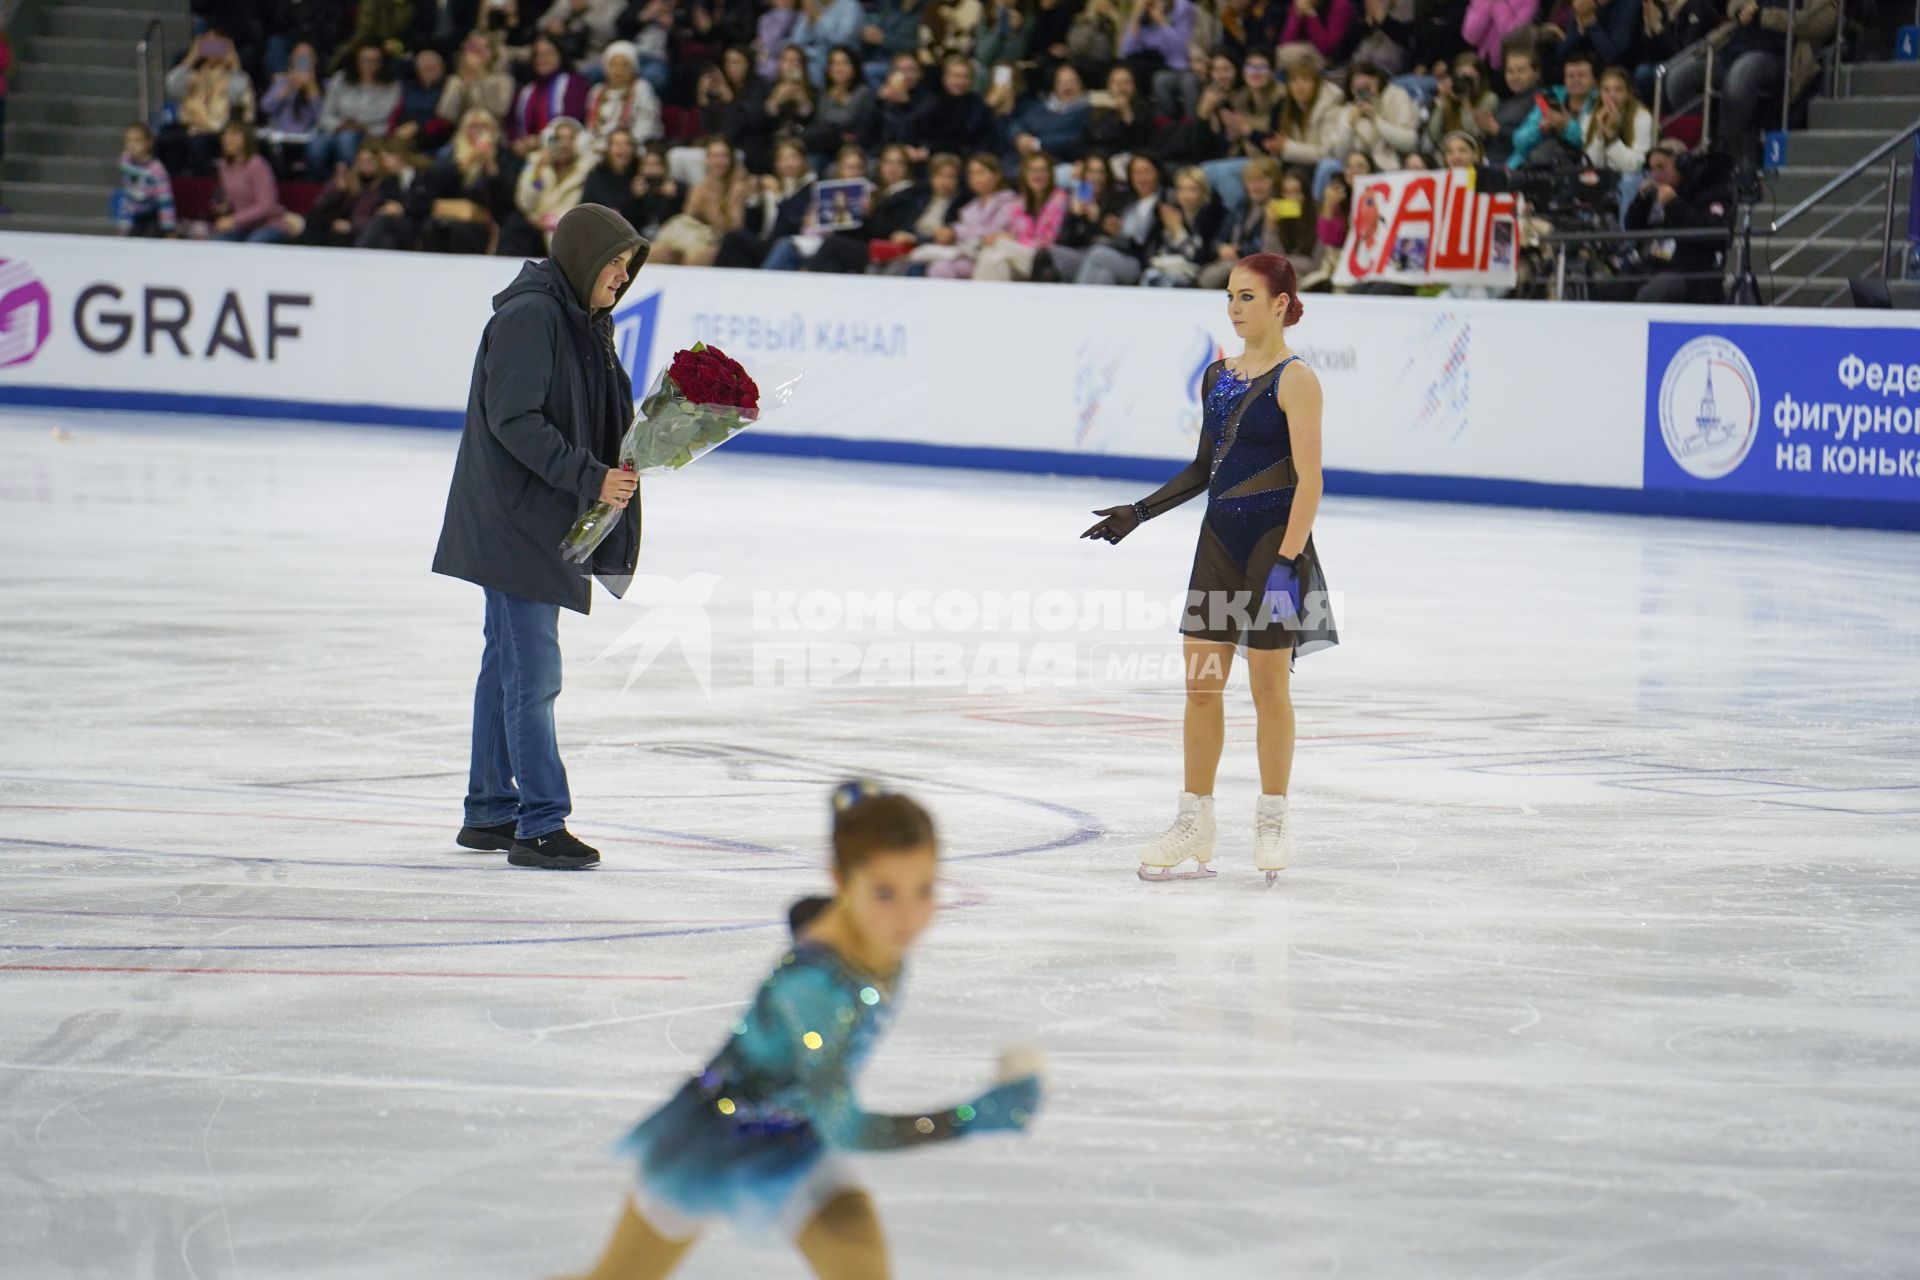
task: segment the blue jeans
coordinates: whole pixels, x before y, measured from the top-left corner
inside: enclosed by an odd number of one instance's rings
[[[765,270],[799,271],[802,264],[801,254],[790,237],[782,237],[775,242],[761,265]]]
[[[336,163],[351,166],[358,151],[361,139],[360,133],[348,129],[337,132],[316,134],[307,144],[308,173],[313,180],[323,182],[332,177]]]
[[[1248,162],[1248,157],[1240,156],[1204,162],[1201,167],[1214,193],[1225,208],[1234,209],[1245,203],[1245,192],[1243,175]]]
[[[542,837],[563,827],[572,808],[567,776],[557,746],[553,709],[563,681],[557,630],[559,608],[485,588],[484,646],[474,702],[469,790],[464,806],[467,826],[495,826],[516,821],[519,839]]]
[[[248,231],[235,229],[217,234],[215,238],[222,241],[256,243],[286,243],[291,239],[284,226],[277,222],[270,222]]]

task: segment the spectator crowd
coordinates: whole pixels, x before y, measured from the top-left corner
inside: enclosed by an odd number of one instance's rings
[[[1783,0],[1602,0],[357,0],[199,0],[194,39],[167,78],[167,123],[127,129],[115,217],[123,233],[538,257],[559,217],[581,201],[611,205],[654,242],[654,261],[783,270],[1215,288],[1241,254],[1283,252],[1308,288],[1329,288],[1358,176],[1408,168],[1478,166],[1564,176],[1593,190],[1609,226],[1711,226],[1724,219],[1726,166],[1704,162],[1695,105],[1707,84],[1703,41],[1714,44],[1714,152],[1735,158],[1756,148],[1759,117],[1791,65],[1797,94],[1815,81],[1815,51],[1833,32],[1835,0],[1800,0],[1790,49]],[[1713,263],[1685,245],[1651,253],[1647,298],[1708,300],[1718,285],[1689,278]],[[832,179],[867,183],[857,218],[827,214],[816,185]]]

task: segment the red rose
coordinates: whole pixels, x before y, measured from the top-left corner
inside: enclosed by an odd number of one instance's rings
[[[675,353],[667,374],[688,400],[696,404],[729,406],[751,411],[758,409],[759,397],[758,388],[740,364],[717,349],[708,347],[698,350],[685,350]]]

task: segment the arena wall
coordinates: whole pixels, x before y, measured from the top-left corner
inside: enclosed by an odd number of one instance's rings
[[[1920,530],[1920,314],[1311,296],[1294,340],[1324,381],[1328,492]],[[705,339],[756,368],[795,367],[805,374],[793,403],[729,445],[734,450],[1154,480],[1195,451],[1201,370],[1235,342],[1219,296],[1188,291],[1012,285],[650,267],[640,274],[617,315],[622,356],[642,382],[677,348]],[[494,294],[520,267],[517,261],[254,246],[0,234],[0,403],[456,428],[462,420],[474,349]]]

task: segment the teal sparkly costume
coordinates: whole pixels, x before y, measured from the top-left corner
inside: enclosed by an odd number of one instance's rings
[[[721,1218],[748,1229],[778,1227],[794,1235],[834,1196],[859,1186],[839,1152],[897,1149],[997,1129],[1021,1129],[1038,1102],[1038,1083],[1030,1079],[999,1085],[968,1104],[920,1116],[881,1116],[861,1111],[853,1094],[853,1080],[894,1018],[896,997],[820,943],[802,942],[784,956],[709,1066],[631,1132],[621,1146],[638,1160],[641,1211],[668,1233],[685,1234]]]

